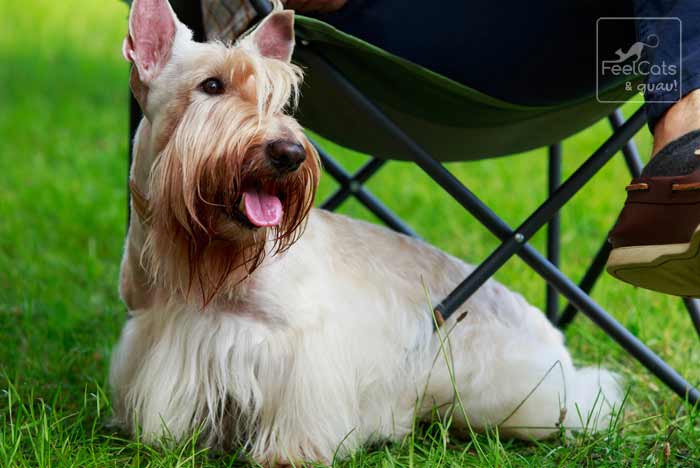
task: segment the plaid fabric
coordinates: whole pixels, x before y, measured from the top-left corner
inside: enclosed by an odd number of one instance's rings
[[[247,29],[251,21],[256,15],[255,10],[247,0],[202,0],[203,20],[208,41],[210,40],[233,41],[242,33]]]
[[[248,28],[252,19],[256,17],[256,12],[248,0],[201,0],[204,26],[208,40],[233,41]],[[177,3],[192,0],[169,0],[177,11]],[[131,5],[132,0],[124,0],[127,4]]]

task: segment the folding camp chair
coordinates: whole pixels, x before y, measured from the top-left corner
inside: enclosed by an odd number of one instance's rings
[[[604,268],[611,246],[604,241],[580,283],[576,285],[558,269],[560,244],[559,210],[620,150],[632,175],[639,176],[642,165],[632,138],[647,121],[643,107],[625,121],[616,104],[600,104],[594,97],[546,107],[515,105],[492,98],[393,55],[316,19],[296,16],[297,47],[294,59],[305,67],[305,87],[298,117],[306,127],[339,144],[374,156],[354,174],[350,174],[317,145],[326,172],[339,183],[340,188],[321,206],[332,211],[352,195],[391,229],[414,237],[416,233],[362,185],[393,158],[413,162],[502,242],[493,253],[447,296],[434,306],[436,318],[439,323],[450,316],[509,259],[517,255],[546,281],[546,315],[552,322],[563,328],[571,322],[579,310],[677,394],[692,404],[698,401],[700,392],[588,296]],[[549,147],[549,197],[515,230],[507,224],[446,169],[442,162],[474,160],[519,152],[545,146]],[[562,140],[603,118],[609,119],[613,133],[565,182],[561,181]],[[453,110],[444,122],[424,121],[417,110],[426,106]],[[545,223],[547,227],[547,255],[543,256],[527,242]],[[194,7],[192,16],[179,14],[200,40],[204,38],[200,12]],[[696,331],[700,334],[700,307],[695,299],[684,299]],[[617,85],[602,91],[603,100],[614,101],[628,98],[629,94]],[[327,109],[342,107],[346,115],[364,117],[347,122],[329,117]],[[268,0],[252,0],[260,19],[272,10]],[[132,136],[140,116],[132,99]],[[561,312],[558,306],[559,294],[570,302]],[[406,95],[414,96],[418,103],[406,103]],[[391,80],[391,76],[402,76],[401,83]]]

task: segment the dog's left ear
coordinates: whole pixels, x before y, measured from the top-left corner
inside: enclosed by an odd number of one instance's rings
[[[280,11],[274,11],[263,20],[252,34],[253,43],[258,52],[263,56],[280,60],[290,63],[295,43],[294,34],[294,12],[291,10],[282,10]]]

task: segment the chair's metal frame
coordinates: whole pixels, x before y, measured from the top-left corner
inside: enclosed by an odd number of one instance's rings
[[[562,151],[560,142],[549,146],[549,197],[518,228],[514,230],[398,126],[310,44],[300,44],[295,52],[302,61],[332,81],[348,100],[364,111],[364,115],[375,127],[384,131],[400,145],[406,155],[501,241],[500,246],[445,298],[434,307],[445,320],[451,315],[509,259],[517,255],[546,281],[546,313],[549,320],[563,328],[572,321],[578,311],[582,312],[678,395],[694,405],[700,400],[700,391],[688,382],[677,372],[594,301],[589,295],[603,270],[610,250],[609,242],[604,241],[580,283],[576,285],[559,270],[560,250],[560,210],[618,151],[622,152],[631,174],[636,177],[640,174],[642,165],[632,138],[647,123],[644,108],[637,111],[625,122],[619,109],[608,117],[614,133],[567,179],[561,182]],[[339,183],[340,188],[321,205],[324,209],[334,210],[350,197],[354,197],[389,227],[399,232],[412,236],[417,234],[362,185],[388,162],[374,157],[354,174],[350,174],[328,155],[323,149],[316,145],[327,173]],[[541,254],[527,242],[545,223],[547,227],[547,257]],[[696,331],[700,334],[700,308],[697,300],[685,299],[684,301]],[[251,0],[261,18],[271,11],[268,0]],[[132,138],[141,115],[132,98],[131,129]],[[204,38],[200,15],[199,21],[187,21],[195,32],[195,37]],[[558,303],[561,295],[569,302],[560,314]]]

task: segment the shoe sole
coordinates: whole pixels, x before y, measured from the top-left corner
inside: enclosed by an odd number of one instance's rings
[[[611,275],[620,280],[639,287],[677,296],[688,297],[700,297],[700,224],[688,243],[644,246],[620,247],[612,250],[607,265],[607,270]]]

